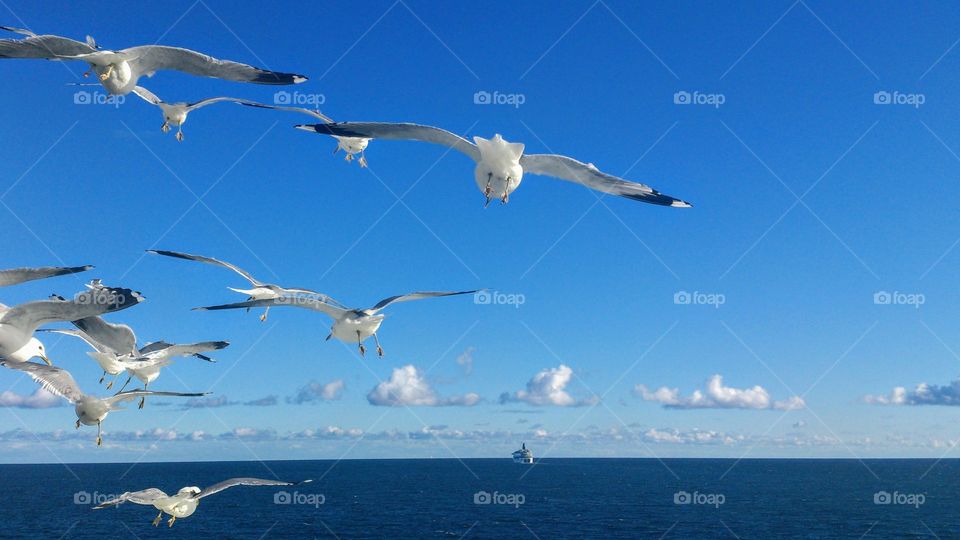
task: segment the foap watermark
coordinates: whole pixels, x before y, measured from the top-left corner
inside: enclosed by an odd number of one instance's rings
[[[916,310],[925,303],[925,295],[921,293],[908,293],[897,291],[890,292],[886,291],[878,291],[873,294],[873,301],[875,305],[900,305],[913,306]]]
[[[313,506],[317,508],[325,503],[325,495],[317,493],[302,493],[298,491],[289,492],[287,491],[279,491],[274,494],[274,504],[283,505],[304,505]]]
[[[517,508],[521,505],[525,504],[525,494],[514,494],[502,493],[495,491],[492,493],[480,490],[473,495],[474,504],[479,505],[509,505]]]
[[[119,108],[125,101],[127,96],[118,95],[114,95],[97,90],[93,91],[79,90],[73,94],[73,103],[77,105],[109,105]]]
[[[674,493],[673,498],[675,505],[703,505],[712,506],[718,508],[725,503],[725,495],[712,493],[700,493],[699,491],[689,492],[682,490]]]
[[[689,92],[689,91],[680,90],[673,94],[673,103],[677,105],[706,105],[718,108],[725,103],[726,99],[724,94],[720,93],[705,93],[698,91]]]
[[[477,105],[509,105],[518,108],[525,103],[526,99],[525,94],[519,93],[504,93],[497,91],[492,92],[481,90],[473,94],[473,102]]]
[[[911,506],[918,508],[925,503],[926,497],[924,493],[902,493],[898,491],[890,492],[882,490],[874,493],[873,498],[874,505],[896,505]]]
[[[74,492],[73,499],[74,504],[87,506],[90,505],[98,505],[110,500],[117,498],[120,495],[116,494],[102,493],[96,491],[92,492],[82,491]]]
[[[474,303],[478,305],[511,305],[518,308],[525,303],[525,295],[518,293],[506,293],[498,291],[481,290],[474,294]]]
[[[894,90],[893,92],[881,90],[873,93],[873,103],[877,105],[904,105],[911,106],[918,108],[925,103],[926,99],[924,93],[904,93]]]
[[[273,101],[275,105],[290,106],[296,106],[317,107],[325,103],[325,95],[321,93],[305,93],[297,91],[290,92],[290,91],[281,90],[274,93]]]
[[[726,302],[725,294],[719,293],[712,293],[697,291],[690,292],[682,290],[674,293],[673,300],[674,304],[679,305],[703,305],[712,306],[717,309]]]

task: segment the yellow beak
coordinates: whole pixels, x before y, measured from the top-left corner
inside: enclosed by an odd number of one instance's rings
[[[48,366],[52,366],[52,362],[44,355],[40,355],[40,357]]]

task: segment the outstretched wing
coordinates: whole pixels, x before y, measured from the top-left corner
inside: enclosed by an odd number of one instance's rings
[[[436,127],[409,123],[362,123],[346,122],[344,123],[329,123],[309,125],[297,125],[298,129],[312,130],[322,134],[346,137],[377,139],[412,140],[432,143],[455,149],[467,155],[475,161],[480,161],[480,153],[476,145],[453,133]]]
[[[74,404],[81,400],[84,395],[69,372],[61,368],[30,362],[20,362],[0,360],[0,366],[18,370],[26,373],[46,390]]]
[[[0,26],[0,30],[5,30],[29,36],[24,39],[6,39],[0,40],[0,58],[25,58],[58,59],[62,57],[74,56],[96,52],[95,48],[86,43],[54,35],[36,35],[29,31],[10,27]]]
[[[239,274],[249,281],[253,285],[258,287],[266,284],[256,279],[248,272],[231,263],[208,257],[172,251],[162,250],[147,250],[148,252],[166,256],[210,264],[230,269]]]
[[[663,206],[684,207],[692,207],[688,202],[663,194],[644,184],[632,182],[601,172],[592,164],[586,164],[566,156],[546,154],[529,154],[521,156],[520,163],[525,173],[549,176],[568,181],[576,182],[595,190],[639,201]]]
[[[88,317],[83,319],[72,321],[73,325],[84,333],[93,341],[108,349],[106,352],[112,352],[120,355],[135,354],[137,337],[132,329],[126,325],[109,323],[101,317]]]
[[[228,97],[224,96],[225,97],[216,97],[204,99],[187,105],[187,110],[190,111],[216,103],[228,101],[243,104],[252,103],[247,100],[239,98]]]
[[[200,353],[223,349],[229,346],[229,342],[223,341],[216,341],[214,342],[202,342],[190,344],[171,344],[160,342],[161,346],[154,346],[158,344],[149,344],[140,351],[141,355],[150,356],[156,356],[164,358],[195,356],[204,360],[213,362],[213,360]]]
[[[72,301],[49,300],[35,301],[13,307],[0,315],[0,323],[9,324],[31,334],[41,325],[54,322],[77,320],[126,309],[144,300],[140,293],[129,289],[98,286],[93,289],[80,294]]]
[[[210,394],[209,392],[199,393],[186,393],[146,390],[140,389],[138,390],[128,390],[103,399],[111,406],[119,402],[129,401],[138,397],[160,396],[177,397],[202,397]]]
[[[439,297],[468,294],[472,294],[478,292],[476,289],[471,291],[449,292],[416,292],[403,295],[393,296],[382,300],[373,307],[364,311],[366,314],[371,315],[383,309],[393,303]]]
[[[147,505],[151,505],[157,500],[169,497],[166,493],[157,488],[149,488],[143,490],[132,492],[126,492],[117,497],[110,499],[99,504],[93,508],[97,510],[119,505],[129,501],[136,504]]]
[[[21,268],[4,270],[0,270],[0,286],[6,286],[13,285],[35,280],[87,271],[93,269],[93,266],[88,265],[77,267],[51,267]]]
[[[349,310],[331,305],[314,298],[298,296],[282,297],[270,299],[254,300],[230,304],[193,308],[196,310],[212,310],[243,309],[257,307],[275,307],[288,306],[304,308],[324,313],[335,319],[339,319]]]
[[[297,112],[309,115],[314,117],[325,123],[331,123],[334,121],[319,111],[300,107],[278,106],[274,106],[253,102],[242,102],[243,105],[259,108],[296,112]]]
[[[307,78],[302,75],[271,71],[232,61],[218,59],[188,49],[156,45],[131,47],[120,52],[131,60],[134,70],[139,73],[148,74],[161,70],[176,70],[194,75],[234,81],[273,85],[285,85],[305,82]]]
[[[154,105],[158,105],[165,102],[157,96],[147,89],[141,86],[135,86],[132,92],[144,100]]]
[[[287,486],[294,485],[296,483],[277,480],[273,480],[253,478],[238,477],[229,479],[218,483],[203,489],[195,498],[199,499],[219,492],[234,486]]]

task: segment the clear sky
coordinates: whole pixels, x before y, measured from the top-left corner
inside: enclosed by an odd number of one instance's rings
[[[132,9],[107,1],[91,9],[3,0],[0,23],[80,39],[89,33],[106,49],[159,42],[310,77],[306,84],[278,89],[162,72],[140,82],[169,102],[220,96],[316,104],[338,121],[418,121],[460,133],[525,142],[527,151],[563,153],[694,203],[691,210],[664,208],[600,195],[569,183],[528,175],[508,205],[484,208],[467,157],[425,144],[375,140],[368,150],[369,170],[345,162],[330,139],[292,128],[310,117],[220,103],[191,114],[182,144],[160,131],[160,111],[131,95],[119,106],[99,104],[99,87],[74,87],[86,65],[32,60],[0,61],[1,124],[0,267],[95,264],[95,272],[1,289],[4,304],[77,292],[90,277],[144,291],[147,303],[107,318],[133,325],[142,341],[230,340],[214,364],[181,359],[153,384],[154,389],[213,392],[206,408],[160,399],[107,418],[104,448],[95,448],[92,428],[73,431],[73,412],[50,404],[20,373],[1,371],[0,460],[13,462],[220,459],[506,456],[524,441],[540,456],[956,456],[959,357],[956,275],[960,264],[960,137],[955,127],[960,108],[960,13],[949,3],[760,2],[745,4],[599,2],[457,3],[439,9],[427,2],[276,4],[170,1]],[[199,253],[232,261],[267,281],[321,290],[349,305],[368,306],[387,296],[411,291],[489,288],[501,294],[489,305],[468,296],[395,305],[380,333],[385,359],[325,338],[330,319],[305,310],[275,309],[264,324],[253,313],[189,311],[196,306],[243,300],[225,287],[246,284],[226,269],[143,254],[148,247]],[[50,357],[95,394],[100,373],[78,341],[47,338]],[[475,103],[479,91],[507,103]]]

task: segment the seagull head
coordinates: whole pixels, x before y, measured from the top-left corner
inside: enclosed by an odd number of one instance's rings
[[[185,495],[191,497],[198,495],[201,491],[200,487],[194,486],[190,486],[182,488],[178,491],[178,495]]]
[[[26,362],[34,358],[39,358],[48,365],[52,365],[51,361],[46,357],[45,348],[42,342],[35,337],[31,337],[25,345],[13,353],[7,356],[12,360],[20,362]]]

